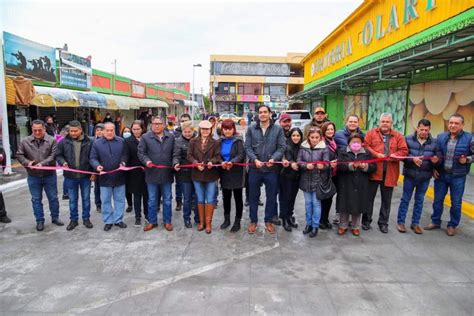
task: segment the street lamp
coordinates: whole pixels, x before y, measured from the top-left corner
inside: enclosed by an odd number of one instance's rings
[[[195,101],[195,95],[194,91],[195,87],[195,67],[201,67],[203,66],[199,63],[197,64],[193,64],[193,73],[192,90],[192,101]],[[192,120],[194,120],[194,106],[191,107]]]

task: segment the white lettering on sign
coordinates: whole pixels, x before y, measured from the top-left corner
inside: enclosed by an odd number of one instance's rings
[[[314,76],[315,74],[324,70],[328,67],[337,63],[342,60],[348,56],[352,55],[352,42],[350,38],[348,38],[347,41],[342,42],[334,47],[327,53],[323,57],[318,59],[313,63],[311,65],[311,76]]]

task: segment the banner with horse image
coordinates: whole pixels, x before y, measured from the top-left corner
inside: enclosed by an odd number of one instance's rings
[[[31,79],[41,81],[56,82],[56,49],[51,47],[40,44],[6,32],[3,33],[4,43],[4,50],[5,70],[7,75],[12,76],[22,76]]]

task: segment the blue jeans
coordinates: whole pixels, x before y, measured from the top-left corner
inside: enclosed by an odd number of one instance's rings
[[[148,195],[148,219],[149,223],[154,225],[158,224],[157,207],[157,203],[159,203],[158,196],[163,196],[163,224],[171,224],[172,217],[171,204],[172,196],[171,192],[172,188],[172,183],[154,184],[156,183],[147,183]],[[158,189],[161,194],[158,194]]]
[[[432,223],[436,225],[441,225],[441,217],[443,212],[444,200],[449,188],[451,198],[450,219],[447,226],[456,228],[459,224],[461,219],[461,212],[462,198],[464,191],[466,179],[466,176],[455,176],[441,171],[439,178],[434,181],[434,192],[433,213],[431,217]]]
[[[306,219],[307,225],[311,226],[314,228],[319,228],[320,219],[321,215],[321,201],[317,199],[316,192],[304,192],[305,205],[306,213]]]
[[[175,195],[176,195],[175,199],[177,203],[180,202],[180,203],[182,202],[183,194],[183,190],[180,181],[176,181],[175,186]]]
[[[69,178],[64,177],[63,184],[63,196],[68,196],[69,192],[69,184],[70,182]]]
[[[406,217],[410,201],[414,191],[416,189],[414,200],[413,214],[411,223],[414,225],[419,225],[422,213],[423,207],[424,197],[429,186],[430,179],[424,180],[420,180],[414,179],[410,177],[405,176],[403,184],[403,193],[399,207],[398,211],[398,215],[397,224],[404,224]]]
[[[279,187],[279,174],[272,172],[262,172],[254,168],[250,168],[248,181],[249,185],[249,210],[251,223],[258,223],[258,203],[260,196],[260,189],[262,182],[265,186],[266,198],[264,223],[271,223],[273,218],[277,213],[277,205],[276,200]]]
[[[180,182],[181,190],[182,188],[183,198],[183,220],[188,223],[191,219],[191,212],[193,203],[196,204],[196,199],[192,199],[195,193],[193,182]],[[195,215],[194,217],[195,221],[198,221],[197,206],[198,205],[195,205],[194,210],[195,208]]]
[[[44,214],[42,200],[42,193],[44,188],[48,201],[50,210],[51,218],[56,220],[59,216],[59,202],[57,196],[57,178],[56,174],[44,177],[28,176],[27,181],[30,192],[34,215],[37,222],[44,222]]]
[[[100,187],[102,206],[102,216],[104,224],[115,224],[123,221],[123,217],[125,208],[125,185],[122,185],[114,187],[106,187],[102,186]],[[112,199],[114,204],[112,207]]]
[[[89,177],[77,179],[75,178],[67,178],[69,199],[70,217],[70,221],[78,221],[78,203],[79,187],[81,192],[82,210],[83,208],[82,217],[83,220],[88,220],[90,217],[90,199],[91,183]]]
[[[194,186],[196,194],[198,204],[214,204],[215,202],[215,193],[217,189],[217,181],[207,182],[193,181]]]

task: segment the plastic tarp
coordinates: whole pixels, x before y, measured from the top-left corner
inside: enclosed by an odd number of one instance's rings
[[[78,97],[80,106],[82,107],[97,108],[103,108],[103,109],[107,108],[107,101],[105,96],[101,94],[94,92],[77,92]]]
[[[49,87],[35,86],[35,90],[36,92],[35,96],[31,102],[31,104],[36,106],[43,107],[79,107],[79,100],[77,95],[74,91],[66,89],[54,88]]]
[[[197,107],[199,106],[197,102],[195,101],[185,99],[179,100],[181,99],[178,99],[174,101],[183,106],[195,107]]]

